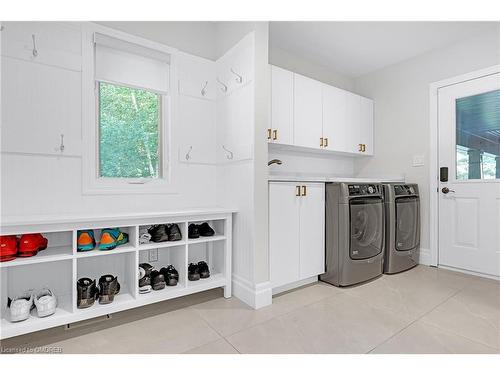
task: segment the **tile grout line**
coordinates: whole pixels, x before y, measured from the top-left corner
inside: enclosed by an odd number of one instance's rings
[[[365,354],[369,354],[382,345],[387,342],[400,333],[404,330],[408,328],[419,321],[425,316],[429,314],[440,306],[445,303],[456,295],[463,290],[461,288],[440,303],[435,306],[430,310],[417,317],[413,320],[411,321],[404,327],[373,348]]]

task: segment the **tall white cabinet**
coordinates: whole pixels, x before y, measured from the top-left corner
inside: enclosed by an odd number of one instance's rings
[[[271,282],[273,291],[288,284],[292,284],[324,273],[324,211],[324,183],[286,182],[269,182],[269,235],[271,274]]]

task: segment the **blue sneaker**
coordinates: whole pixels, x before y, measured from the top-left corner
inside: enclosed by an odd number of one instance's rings
[[[111,250],[115,248],[120,245],[124,244],[128,242],[128,234],[121,232],[119,228],[107,228],[102,230],[101,235],[99,247],[100,250]]]

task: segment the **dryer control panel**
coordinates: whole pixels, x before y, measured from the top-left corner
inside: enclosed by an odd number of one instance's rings
[[[394,192],[396,196],[407,195],[415,195],[418,193],[417,192],[414,186],[408,185],[394,185]]]
[[[348,185],[349,193],[350,196],[356,196],[375,195],[379,195],[381,194],[380,185],[372,184],[362,184],[358,185]]]

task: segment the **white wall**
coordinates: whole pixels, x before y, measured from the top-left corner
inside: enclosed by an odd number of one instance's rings
[[[104,22],[96,22],[96,23],[161,43],[178,49],[184,52],[212,60],[216,60],[219,57],[216,53],[216,22],[202,21],[163,21],[159,22],[149,21],[122,21]]]
[[[365,176],[405,174],[408,182],[416,182],[420,186],[422,210],[421,209],[422,231],[421,245],[424,251],[429,248],[429,138],[429,83],[494,65],[500,63],[499,32],[492,31],[447,47],[433,51],[409,60],[360,77],[355,80],[355,90],[359,93],[375,100],[374,138],[375,157],[359,159],[355,162],[355,173]],[[425,159],[425,167],[412,167],[413,155],[423,155]]]

